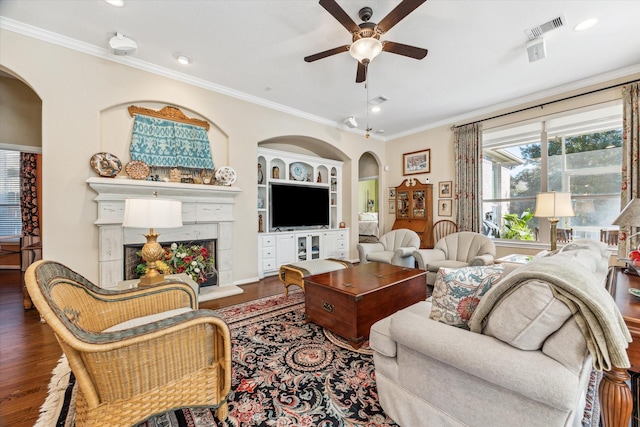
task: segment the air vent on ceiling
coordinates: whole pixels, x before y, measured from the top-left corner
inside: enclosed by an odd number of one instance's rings
[[[566,25],[566,19],[564,15],[560,15],[538,26],[526,29],[525,32],[530,41],[537,38],[548,32],[556,29]]]

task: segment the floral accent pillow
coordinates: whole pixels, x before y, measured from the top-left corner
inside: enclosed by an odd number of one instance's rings
[[[430,319],[453,326],[468,329],[467,324],[483,295],[504,276],[504,264],[497,264],[489,266],[476,266],[460,268],[439,268],[434,286]]]

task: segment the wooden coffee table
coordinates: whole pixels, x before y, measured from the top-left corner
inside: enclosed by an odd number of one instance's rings
[[[370,327],[377,321],[413,304],[426,299],[426,272],[422,270],[373,262],[375,263],[360,264],[350,268],[309,276],[304,279],[306,319],[315,323],[347,339],[354,348],[359,348],[369,336]]]

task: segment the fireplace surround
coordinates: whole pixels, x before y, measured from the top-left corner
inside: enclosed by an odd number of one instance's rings
[[[236,187],[148,181],[119,178],[107,178],[91,177],[86,182],[98,194],[94,200],[98,203],[96,226],[98,226],[100,286],[106,289],[118,289],[118,283],[124,281],[124,246],[144,244],[144,235],[149,229],[122,228],[125,198],[149,198],[157,191],[159,198],[178,200],[182,201],[183,226],[179,228],[158,230],[160,242],[216,240],[215,250],[216,267],[218,271],[218,285],[200,289],[199,302],[241,293],[242,289],[233,284],[232,254],[234,217],[233,212],[235,197],[242,191]]]

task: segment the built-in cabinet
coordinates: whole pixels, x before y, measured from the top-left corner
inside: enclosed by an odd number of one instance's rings
[[[344,229],[306,231],[302,232],[283,232],[263,233],[259,234],[259,274],[261,278],[266,275],[275,274],[281,265],[310,260],[332,258],[344,260],[348,258],[349,250],[349,229]]]
[[[335,160],[262,148],[258,148],[258,177],[257,188],[258,192],[257,211],[258,218],[259,276],[275,274],[281,265],[310,260],[330,258],[347,259],[349,254],[349,228],[339,228],[342,218],[342,162]],[[270,216],[272,212],[270,191],[272,183],[287,183],[302,186],[325,188],[329,190],[329,228],[274,229]],[[305,215],[305,206],[292,200],[290,209],[297,209],[301,215]]]
[[[433,248],[433,237],[432,233],[433,223],[433,191],[432,184],[423,184],[415,179],[412,180],[406,179],[396,189],[396,218],[392,229],[410,229],[416,232],[420,237],[421,243],[420,248]]]
[[[342,192],[341,188],[342,176],[342,165],[341,161],[262,148],[258,148],[258,184],[257,216],[258,232],[272,232],[270,203],[271,197],[270,183],[288,183],[303,186],[325,188],[329,188],[330,210],[330,229],[338,228],[342,218]],[[304,206],[297,206],[293,200],[290,208],[300,210],[300,214],[304,216]]]

